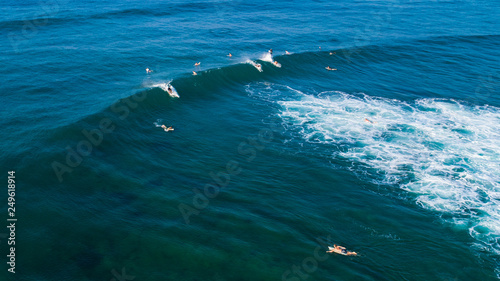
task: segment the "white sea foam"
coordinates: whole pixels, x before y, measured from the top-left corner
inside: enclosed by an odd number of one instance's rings
[[[470,235],[500,255],[500,108],[489,106],[473,106],[455,100],[439,99],[422,99],[409,103],[390,99],[371,97],[367,95],[351,95],[340,92],[324,92],[317,95],[303,93],[286,86],[257,84],[248,87],[247,91],[252,95],[276,103],[285,126],[291,129],[293,135],[302,141],[332,146],[332,157],[345,160],[352,163],[355,170],[380,184],[395,186],[416,195],[416,203],[424,208],[440,212],[443,218],[469,230]]]
[[[260,57],[260,60],[273,63],[273,61],[272,54],[268,52],[264,54]]]
[[[156,122],[152,123],[157,127],[161,127],[164,123],[164,120],[162,119],[157,119]]]
[[[148,87],[155,88],[160,88],[167,93],[172,97],[178,98],[180,97],[176,90],[170,83],[172,81],[168,81],[168,82],[157,83],[153,84],[150,86]],[[170,92],[168,91],[168,87],[170,86],[172,91]]]

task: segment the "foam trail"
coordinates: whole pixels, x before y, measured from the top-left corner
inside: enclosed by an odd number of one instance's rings
[[[416,195],[416,203],[424,208],[443,213],[443,219],[469,230],[470,235],[495,253],[500,254],[500,108],[489,106],[478,106],[468,105],[454,100],[440,99],[421,99],[411,103],[363,95],[355,96],[340,92],[326,92],[315,95],[306,94],[286,86],[276,85],[267,83],[248,86],[247,90],[250,94],[277,104],[279,108],[279,114],[285,126],[291,130],[293,139],[325,146],[331,149],[333,157],[346,162],[361,176],[378,184],[395,186]]]
[[[161,127],[163,125],[164,121],[163,119],[157,119],[156,122],[152,123],[157,127]]]

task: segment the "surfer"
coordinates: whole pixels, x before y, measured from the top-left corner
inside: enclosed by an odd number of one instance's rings
[[[232,54],[230,53],[226,56],[231,57],[232,57]]]
[[[261,68],[261,65],[259,64],[254,65],[258,68]]]
[[[332,68],[329,66],[328,65],[325,69],[329,71],[334,71],[338,69]]]
[[[336,53],[336,52],[330,52],[329,55],[337,54]]]
[[[198,66],[202,63],[200,62],[196,63],[195,62],[194,66]]]
[[[277,66],[281,66],[280,65],[277,61],[274,61],[273,64]]]
[[[168,127],[165,127],[167,126],[163,124],[162,126],[161,124],[161,128],[165,129],[163,130],[167,132],[172,131],[174,130],[172,126]]]
[[[273,51],[272,47],[268,52],[272,55]]]
[[[291,54],[287,51],[285,51],[285,54],[287,55]]]
[[[192,71],[193,75],[197,75],[197,74],[194,70],[193,73]]]
[[[172,89],[170,85],[168,85],[167,90],[169,93],[170,94],[172,94]]]
[[[336,253],[344,255],[350,255],[355,256],[358,254],[355,252],[347,251],[347,249],[346,248],[342,246],[334,245],[334,247],[329,247],[329,250],[325,252],[330,253]]]
[[[364,121],[372,124],[375,123],[377,122],[374,122],[366,118],[365,117]]]
[[[152,71],[151,69],[147,68],[146,67],[146,72],[149,73],[153,72]]]

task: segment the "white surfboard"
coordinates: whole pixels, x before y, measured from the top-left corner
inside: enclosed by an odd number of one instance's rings
[[[348,256],[356,256],[357,254],[356,252],[352,252],[345,250],[345,252],[340,249],[337,249],[333,247],[329,246],[328,247],[329,251],[333,251],[335,253]]]
[[[343,255],[347,255],[347,252],[345,253],[340,250],[330,246],[328,246],[328,249],[331,251],[335,252],[335,253]]]

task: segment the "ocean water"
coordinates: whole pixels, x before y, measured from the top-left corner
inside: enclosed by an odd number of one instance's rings
[[[201,1],[6,1],[0,10],[1,62],[0,160],[5,186],[0,197],[5,225],[0,233],[0,254],[3,265],[0,280],[466,280],[500,280],[500,2],[479,0],[447,1]],[[15,274],[8,271],[9,252],[7,171],[15,171]],[[339,244],[359,253],[355,258],[325,253],[328,245]],[[176,129],[165,133],[162,124]],[[179,96],[168,93],[169,84]],[[338,69],[327,72],[326,65]]]

